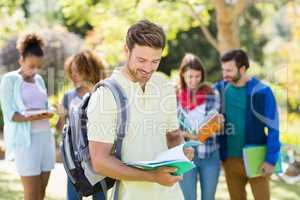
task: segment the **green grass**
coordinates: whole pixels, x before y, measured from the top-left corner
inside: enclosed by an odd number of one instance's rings
[[[20,181],[17,177],[13,177],[9,174],[4,172],[0,172],[0,200],[18,200],[22,199],[23,195],[22,188]],[[293,185],[287,184],[281,181],[276,177],[271,180],[271,194],[272,200],[295,200],[300,199],[300,183],[294,184]],[[229,198],[225,181],[224,176],[221,176],[216,197],[217,200],[228,200]],[[48,193],[47,194],[46,200],[63,200],[56,197],[55,198]],[[248,199],[253,200],[249,185],[248,187],[247,185]]]
[[[300,183],[292,184],[288,184],[282,181],[277,177],[273,175],[272,179],[270,183],[271,193],[271,200],[296,200],[300,199]],[[225,177],[221,175],[219,182],[216,196],[216,200],[229,200],[229,196],[227,191],[227,187],[225,181]],[[250,186],[248,183],[246,190],[247,190],[247,194],[248,200],[252,200],[254,199],[251,192]]]
[[[3,200],[18,200],[22,198],[23,194],[22,193],[22,189],[19,180],[13,179],[11,179],[7,173],[0,172],[0,199]]]
[[[23,189],[20,180],[16,177],[11,177],[11,175],[7,173],[3,172],[0,172],[0,200],[19,200],[23,199]],[[63,199],[54,198],[50,196],[48,196],[47,195],[46,200],[61,200]]]

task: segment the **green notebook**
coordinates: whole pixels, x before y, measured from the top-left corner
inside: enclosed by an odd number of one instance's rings
[[[127,165],[133,167],[145,170],[154,170],[160,167],[166,166],[167,167],[173,167],[178,168],[176,172],[172,173],[172,175],[182,175],[190,170],[196,166],[185,156],[183,152],[183,148],[184,144],[177,146],[161,153],[157,155],[155,159],[151,161],[144,161],[126,162]]]
[[[247,176],[250,178],[257,177],[262,175],[262,172],[260,168],[264,161],[265,161],[266,153],[266,146],[249,146],[244,148],[243,149],[243,158]],[[274,173],[281,173],[282,171],[281,160],[279,156],[279,159],[275,166],[274,171]]]
[[[194,168],[196,166],[190,161],[185,161],[175,160],[173,161],[168,161],[157,163],[152,163],[150,162],[146,164],[147,163],[136,163],[134,164],[128,163],[128,165],[133,167],[145,170],[154,170],[160,167],[166,166],[167,167],[173,167],[177,168],[177,171],[173,173],[170,174],[175,175],[177,176],[182,175]]]

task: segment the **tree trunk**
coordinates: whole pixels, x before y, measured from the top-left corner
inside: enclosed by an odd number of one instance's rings
[[[254,0],[251,1],[247,0],[236,0],[236,2],[232,4],[226,3],[226,0],[211,0],[211,2],[214,7],[216,11],[216,17],[218,33],[216,38],[210,33],[207,27],[203,22],[196,9],[194,5],[188,1],[182,1],[190,8],[193,18],[199,22],[200,22],[200,29],[207,40],[215,49],[217,49],[220,54],[222,54],[232,49],[240,47],[239,28],[240,30],[239,21],[240,17],[245,10],[249,4],[254,2]]]
[[[224,0],[212,0],[212,2],[216,10],[217,18],[216,22],[217,20],[218,35],[217,33],[218,49],[219,53],[222,54],[229,50],[240,47],[239,26],[239,19],[241,15],[245,10],[247,6],[247,1],[245,0],[238,0],[234,5],[230,5],[226,4]]]
[[[238,19],[233,19],[229,17],[225,18],[225,17],[229,15],[223,15],[223,13],[217,13],[217,21],[218,33],[217,37],[219,50],[220,54],[222,54],[230,50],[235,48],[239,48],[240,46],[239,32]]]

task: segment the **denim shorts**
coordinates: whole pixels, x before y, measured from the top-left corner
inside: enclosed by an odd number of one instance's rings
[[[54,167],[55,161],[55,148],[54,135],[50,130],[46,132],[39,132],[31,133],[31,145],[28,147],[16,147],[15,158],[16,167],[18,172],[21,176],[34,176],[39,175],[43,172],[51,171]]]

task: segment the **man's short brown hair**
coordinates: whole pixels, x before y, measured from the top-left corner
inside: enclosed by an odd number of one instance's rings
[[[164,49],[166,41],[166,37],[164,32],[162,28],[159,26],[147,20],[142,20],[131,26],[128,30],[126,38],[126,42],[127,46],[130,51],[133,49],[135,44],[142,46],[146,46],[158,49]]]

